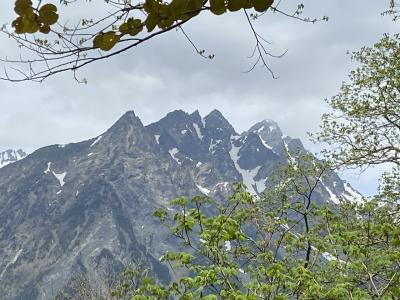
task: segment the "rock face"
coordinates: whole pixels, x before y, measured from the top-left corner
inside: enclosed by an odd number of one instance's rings
[[[23,150],[19,149],[18,150],[8,149],[8,150],[1,152],[0,153],[0,168],[1,168],[12,163],[17,161],[25,157],[27,155],[26,154]]]
[[[159,257],[166,251],[177,247],[176,241],[171,238],[167,230],[163,229],[153,216],[153,211],[160,206],[166,206],[172,198],[183,195],[188,197],[201,193],[217,198],[229,193],[231,182],[242,181],[254,195],[262,192],[266,181],[278,164],[286,162],[286,150],[304,149],[300,140],[284,136],[275,121],[265,120],[256,124],[247,131],[239,135],[219,111],[214,110],[203,119],[197,111],[191,114],[178,110],[170,113],[158,122],[145,126],[132,111],[126,113],[106,132],[91,140],[64,145],[55,145],[42,148],[0,170],[0,281],[0,299],[21,300],[52,299],[80,272],[94,276],[105,260],[117,267],[132,261],[140,261],[150,267],[160,280],[169,281],[172,275],[167,267],[159,262]],[[321,194],[326,201],[335,203],[341,195],[353,199],[361,196],[333,173],[321,188]]]

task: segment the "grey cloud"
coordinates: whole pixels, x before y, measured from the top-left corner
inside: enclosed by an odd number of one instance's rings
[[[171,32],[120,56],[88,66],[79,73],[79,77],[87,77],[89,85],[76,84],[69,73],[49,79],[42,84],[13,84],[0,82],[0,148],[19,147],[30,150],[49,144],[71,142],[89,138],[100,134],[127,110],[133,109],[145,124],[155,121],[171,110],[180,108],[190,112],[198,108],[203,115],[215,108],[219,109],[231,122],[238,131],[246,130],[255,122],[267,118],[277,120],[286,134],[307,139],[306,131],[317,131],[321,114],[328,109],[323,99],[334,95],[349,72],[354,66],[346,52],[359,49],[362,45],[371,45],[385,32],[394,32],[397,25],[379,15],[387,5],[386,1],[360,0],[351,1],[339,0],[313,1],[307,0],[305,13],[312,16],[329,15],[330,21],[326,23],[308,24],[268,13],[254,23],[259,33],[273,43],[267,47],[272,52],[278,54],[288,48],[288,52],[282,59],[269,59],[270,65],[280,78],[274,81],[261,67],[248,74],[241,72],[251,66],[252,61],[247,58],[255,43],[242,12],[216,18],[206,14],[188,24],[185,29],[198,47],[216,55],[214,60],[206,60],[197,55],[192,47],[180,32]],[[16,47],[5,36],[1,36],[0,55],[16,55]],[[9,19],[7,8],[0,11],[0,21]],[[295,7],[298,3],[292,0],[282,1],[286,7]],[[315,147],[306,141],[307,147]],[[72,14],[73,5],[69,9]]]

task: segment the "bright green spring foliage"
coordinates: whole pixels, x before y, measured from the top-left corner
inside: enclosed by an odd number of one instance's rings
[[[217,15],[221,15],[229,11],[233,12],[242,9],[253,9],[258,12],[264,12],[273,5],[273,0],[211,0],[207,1],[201,0],[173,0],[168,2],[160,0],[146,0],[133,5],[130,1],[126,1],[124,10],[129,11],[141,11],[143,14],[139,17],[132,17],[122,19],[114,24],[107,32],[100,32],[95,35],[93,39],[93,46],[104,51],[109,51],[120,41],[123,36],[137,36],[145,27],[148,32],[152,32],[157,28],[161,30],[165,30],[172,27],[180,22],[184,22],[198,15],[201,11],[208,10]],[[18,16],[12,24],[17,34],[31,34],[39,31],[46,34],[50,32],[51,28],[58,20],[57,7],[53,4],[45,4],[40,7],[35,8],[31,0],[15,0],[15,11]]]
[[[337,146],[335,150],[330,155],[338,164],[346,166],[364,167],[386,163],[400,167],[400,34],[392,36],[384,35],[381,40],[372,47],[364,47],[359,51],[353,53],[352,58],[361,65],[350,73],[349,82],[344,82],[339,93],[327,101],[333,111],[324,115],[321,131],[317,136],[319,140]]]
[[[319,189],[329,169],[329,165],[317,161],[308,155],[302,155],[277,172],[264,194],[259,198],[249,194],[241,184],[236,184],[234,194],[223,205],[204,196],[197,196],[191,199],[181,197],[170,202],[175,212],[165,209],[159,209],[154,214],[170,229],[172,234],[182,241],[185,251],[176,253],[167,252],[161,259],[176,270],[186,270],[187,276],[182,276],[168,286],[163,286],[148,278],[139,280],[136,288],[123,291],[117,288],[113,294],[121,299],[331,299],[398,299],[400,295],[400,232],[398,224],[399,214],[398,205],[388,205],[378,199],[363,203],[353,203],[343,200],[340,206],[318,205]],[[129,293],[129,298],[123,298]]]
[[[400,200],[400,35],[396,34],[392,36],[386,34],[372,47],[364,47],[359,51],[353,53],[352,57],[360,66],[350,73],[349,82],[344,82],[339,93],[327,101],[333,111],[324,115],[320,133],[316,135],[318,140],[332,145],[333,149],[326,153],[334,163],[339,166],[365,169],[371,166],[384,165],[392,168],[383,175],[378,193],[373,200],[382,205],[389,211],[393,211],[395,217],[392,225],[398,226],[399,219],[396,213],[396,209]],[[397,3],[393,1],[393,9],[399,8]],[[395,237],[394,241],[395,245],[399,238]]]
[[[161,259],[173,268],[186,271],[187,276],[182,276],[168,286],[162,286],[149,279],[139,280],[136,289],[129,289],[129,298],[125,298],[126,292],[118,294],[119,299],[336,299],[400,299],[400,210],[399,131],[400,127],[399,96],[399,52],[400,47],[399,36],[390,37],[386,35],[373,47],[366,47],[352,56],[361,64],[351,75],[349,83],[344,83],[341,92],[330,101],[334,112],[324,115],[322,129],[319,138],[336,145],[336,152],[330,154],[334,165],[365,167],[387,163],[394,164],[394,169],[383,176],[381,188],[376,196],[369,199],[342,199],[338,205],[331,205],[319,189],[329,177],[332,165],[318,160],[306,153],[288,156],[288,163],[268,180],[265,192],[259,198],[249,194],[241,184],[236,185],[232,196],[224,202],[217,202],[201,195],[190,199],[182,197],[170,202],[176,210],[160,209],[154,213],[184,245],[184,251],[177,253],[166,253]]]

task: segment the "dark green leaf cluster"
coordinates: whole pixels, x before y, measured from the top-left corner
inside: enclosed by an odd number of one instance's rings
[[[32,0],[15,0],[15,6],[14,10],[19,16],[12,22],[12,26],[14,27],[17,34],[35,33],[39,31],[46,34],[50,32],[52,24],[53,25],[58,21],[57,7],[52,4],[45,4],[40,7],[41,8],[35,9],[32,6]]]
[[[146,17],[143,19],[130,17],[120,24],[117,31],[109,27],[107,32],[100,32],[93,37],[93,46],[104,51],[109,51],[126,35],[135,36],[141,32],[145,26],[149,33],[158,28],[161,30],[167,30],[178,23],[185,22],[196,16],[203,10],[209,10],[214,14],[219,15],[229,11],[236,11],[242,9],[249,9],[253,8],[259,12],[264,12],[273,4],[273,0],[212,0],[208,1],[200,0],[174,0],[167,2],[160,0],[145,0],[144,3],[131,8],[133,10],[140,10]],[[19,16],[12,24],[17,34],[35,33],[39,31],[43,33],[47,33],[51,30],[50,26],[56,23],[58,19],[57,8],[54,4],[45,4],[38,9],[34,9],[31,0],[15,0],[15,11]]]
[[[184,22],[198,15],[203,10],[209,10],[214,14],[219,15],[229,11],[236,11],[242,9],[248,9],[253,8],[259,12],[264,12],[273,4],[273,0],[209,0],[209,6],[206,5],[208,1],[198,0],[173,0],[168,3],[160,0],[146,0],[143,5],[143,11],[147,17],[143,20],[136,18],[130,18],[120,25],[118,31],[110,31],[98,34],[93,40],[94,46],[99,48],[104,51],[109,51],[118,43],[121,37],[125,35],[136,36],[146,27],[147,31],[151,32],[157,27],[162,30],[166,30],[179,22]]]

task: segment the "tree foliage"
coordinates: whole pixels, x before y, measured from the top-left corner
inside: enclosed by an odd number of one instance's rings
[[[186,269],[186,274],[168,286],[162,286],[148,278],[142,281],[131,295],[132,299],[330,299],[396,299],[400,297],[400,233],[398,225],[399,210],[392,206],[389,214],[386,206],[376,199],[365,203],[353,203],[342,199],[341,206],[317,205],[315,200],[318,193],[317,187],[321,184],[329,169],[327,164],[319,162],[310,156],[302,156],[295,162],[291,163],[275,175],[272,183],[260,198],[250,195],[241,184],[237,185],[234,193],[224,205],[203,196],[197,196],[191,199],[177,198],[170,203],[176,210],[159,209],[155,214],[171,229],[171,233],[182,241],[187,251],[174,253],[168,252],[161,259],[173,268]],[[124,294],[117,290],[113,293],[124,299]]]
[[[383,15],[387,15],[391,16],[393,21],[398,21],[400,17],[400,5],[399,1],[395,0],[390,0],[389,8],[387,11],[383,12]]]
[[[361,65],[351,73],[349,82],[344,82],[339,93],[327,101],[334,112],[324,114],[321,133],[317,135],[318,140],[336,146],[330,156],[339,164],[346,166],[365,167],[385,163],[389,163],[400,167],[400,43],[400,34],[394,36],[384,35],[382,39],[372,47],[365,47],[353,54],[352,58]]]
[[[259,198],[249,194],[240,183],[227,203],[214,202],[206,197],[199,196],[192,199],[180,198],[174,200],[175,214],[161,208],[155,213],[186,246],[186,251],[177,253],[166,253],[161,259],[174,268],[186,269],[188,274],[167,286],[161,286],[154,282],[143,282],[143,287],[135,290],[132,299],[235,299],[400,299],[400,192],[399,149],[400,142],[399,129],[400,123],[399,105],[399,59],[400,47],[398,35],[391,37],[386,35],[372,47],[365,47],[352,55],[361,65],[350,74],[350,83],[344,83],[340,92],[329,101],[333,111],[323,117],[322,131],[316,137],[337,146],[330,155],[334,165],[364,167],[389,163],[394,165],[394,169],[383,176],[381,189],[376,196],[360,201],[341,199],[339,205],[319,205],[316,200],[325,176],[330,172],[331,164],[319,161],[307,154],[288,159],[288,163],[269,180],[266,191]]]
[[[14,82],[25,81],[36,81],[41,82],[51,76],[71,70],[77,82],[87,82],[86,79],[79,79],[76,74],[78,70],[92,63],[118,55],[134,48],[158,36],[175,29],[181,32],[188,40],[198,54],[205,58],[210,59],[214,58],[214,54],[206,54],[206,50],[198,48],[191,38],[184,30],[183,25],[202,13],[209,12],[217,16],[225,13],[243,11],[249,26],[255,42],[254,50],[251,56],[254,60],[248,71],[252,70],[259,65],[267,69],[275,79],[273,71],[268,67],[268,58],[273,57],[282,57],[285,52],[279,55],[271,54],[268,48],[268,43],[255,29],[253,22],[268,11],[299,20],[314,23],[320,20],[328,20],[328,17],[312,18],[302,16],[304,8],[303,3],[298,3],[293,7],[293,11],[285,11],[280,8],[281,1],[265,0],[109,0],[97,1],[94,7],[94,1],[62,0],[55,4],[39,0],[14,0],[14,11],[17,15],[11,23],[11,27],[6,24],[2,26],[1,31],[7,36],[15,41],[17,46],[22,50],[20,55],[16,58],[6,58],[1,60],[6,64],[4,75],[0,79]],[[396,21],[399,17],[399,4],[397,0],[390,0],[388,9],[381,14],[391,16]],[[75,6],[79,16],[86,11],[86,16],[75,17],[74,13],[68,12],[68,8]]]
[[[324,115],[320,133],[316,135],[317,140],[327,142],[335,147],[327,154],[335,166],[367,168],[372,165],[393,164],[393,170],[384,175],[379,193],[367,201],[350,201],[342,198],[339,205],[318,205],[319,189],[332,167],[331,163],[321,162],[306,153],[291,159],[269,180],[265,192],[259,197],[249,194],[241,183],[236,185],[233,195],[224,202],[213,201],[203,195],[189,199],[182,197],[172,200],[173,211],[161,208],[154,213],[185,246],[186,251],[165,253],[160,260],[183,271],[185,275],[167,285],[160,284],[154,279],[134,269],[124,272],[121,282],[109,294],[115,299],[331,299],[400,299],[400,109],[400,35],[385,35],[372,47],[365,47],[351,56],[361,65],[350,73],[350,81],[343,84],[339,93],[327,101],[333,111]],[[193,10],[180,5],[178,0],[167,4],[148,0],[139,7],[126,3],[119,11],[145,11],[145,18],[115,18],[112,31],[96,32],[82,43],[91,42],[90,50],[110,51],[126,37],[130,39],[145,30],[158,34],[179,26],[203,10],[209,10],[216,15],[248,7],[248,1],[237,3],[213,0],[204,2]],[[34,8],[29,1],[19,1],[16,10],[18,16],[13,25],[16,30],[24,33],[50,31],[57,20],[57,8],[45,5]],[[252,7],[257,11],[266,11],[273,2],[254,2]],[[147,39],[133,40],[133,45]],[[88,22],[87,29],[96,23]],[[179,9],[170,9],[178,4]],[[393,1],[393,12],[396,7]]]
[[[282,15],[308,22],[314,22],[318,20],[300,17],[304,6],[298,3],[293,12],[280,11],[279,2],[275,5],[273,0],[170,0],[166,1],[158,0],[110,0],[96,1],[96,5],[75,0],[63,0],[57,5],[39,0],[16,0],[14,9],[16,16],[10,27],[4,25],[2,31],[14,40],[27,56],[16,59],[6,59],[5,62],[11,65],[2,79],[13,81],[22,81],[27,80],[42,81],[50,76],[67,71],[73,71],[75,76],[77,70],[91,63],[112,57],[134,48],[158,36],[174,29],[181,31],[198,53],[205,58],[212,59],[214,54],[205,54],[205,50],[199,49],[184,30],[183,25],[199,15],[208,12],[217,16],[228,13],[242,11],[249,25],[255,41],[254,54],[254,63],[250,69],[258,65],[264,66],[272,73],[267,64],[267,57],[281,57],[268,53],[266,42],[256,31],[252,22],[269,10]],[[87,11],[87,17],[74,19],[67,10],[72,7],[81,14],[80,10]]]

